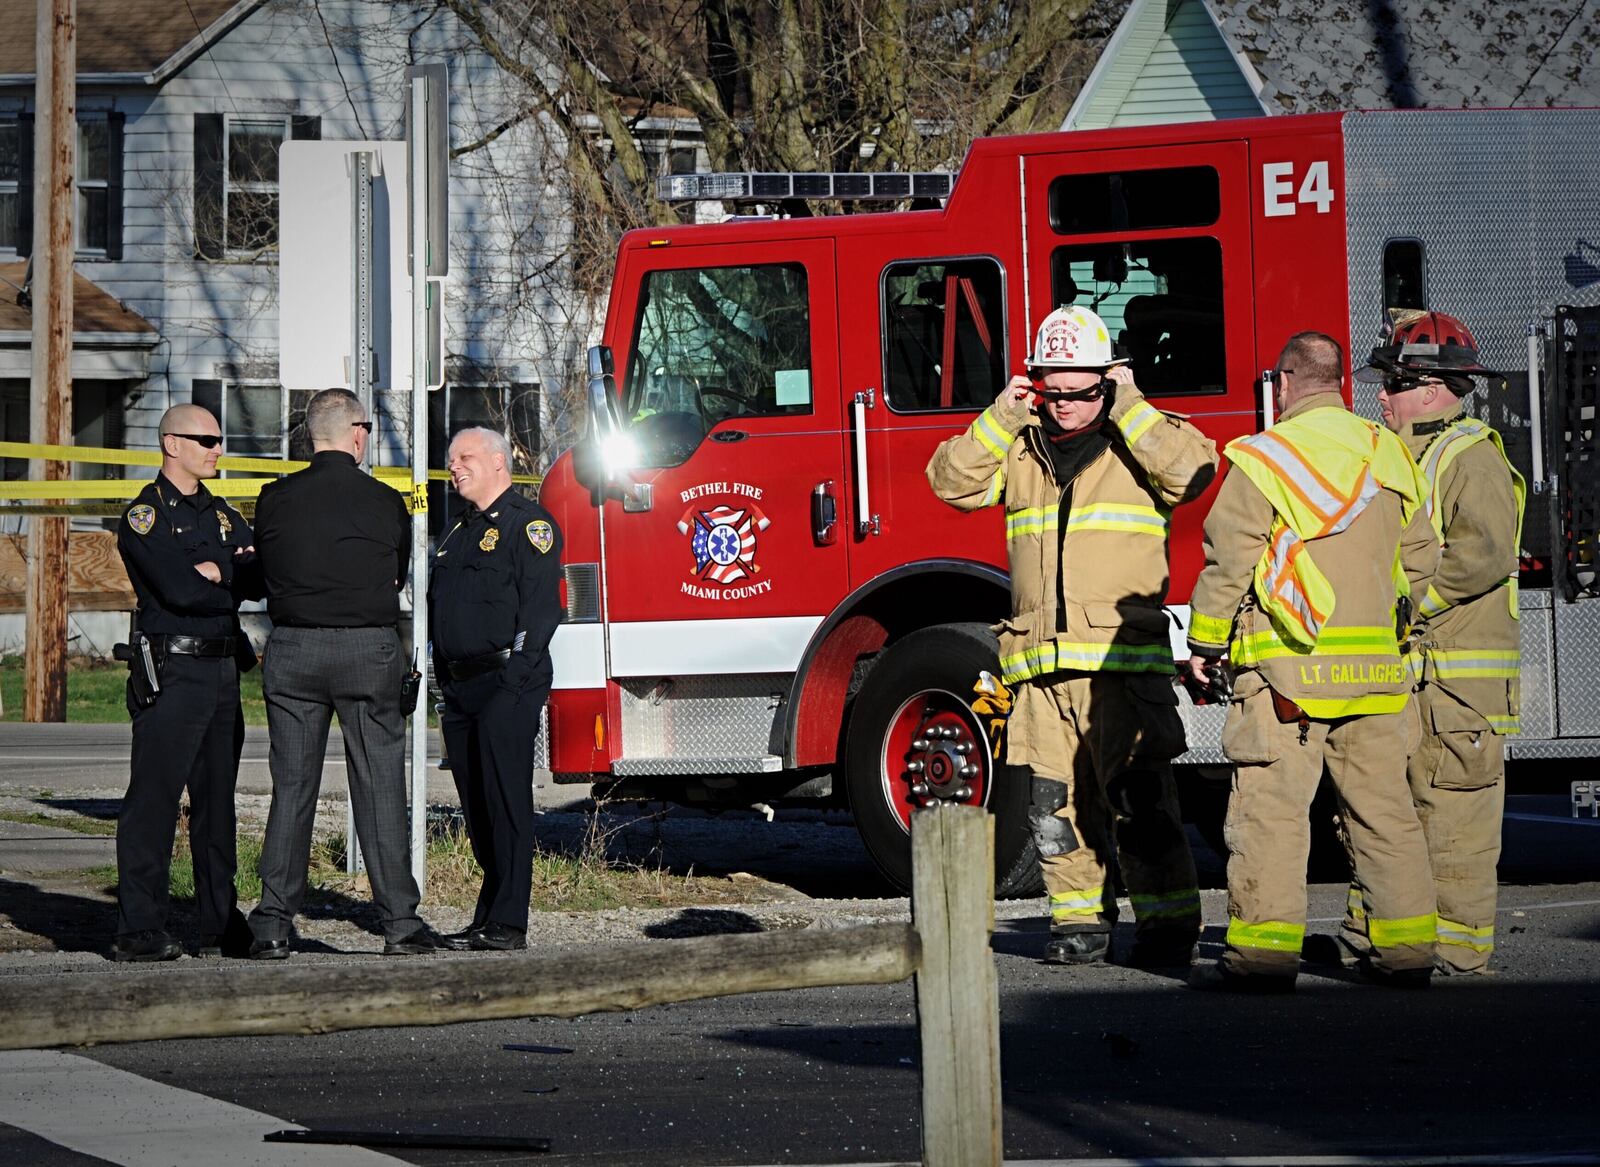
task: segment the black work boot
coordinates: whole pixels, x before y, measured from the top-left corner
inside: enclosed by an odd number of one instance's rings
[[[1415,990],[1428,988],[1434,971],[1431,966],[1418,968],[1388,969],[1375,965],[1370,958],[1363,958],[1356,966],[1360,977],[1370,983],[1384,987]]]
[[[1126,960],[1127,966],[1143,969],[1179,968],[1190,966],[1192,962],[1197,938],[1193,933],[1153,930],[1148,933],[1136,935],[1135,943]]]
[[[1045,946],[1042,957],[1045,963],[1078,965],[1104,963],[1110,958],[1111,933],[1081,930],[1061,931],[1052,928],[1050,937]]]
[[[1307,934],[1303,940],[1301,956],[1307,964],[1328,967],[1356,968],[1360,961],[1360,956],[1341,935],[1319,934]]]
[[[1187,979],[1187,986],[1194,990],[1257,995],[1274,995],[1293,993],[1297,979],[1292,974],[1280,975],[1235,972],[1222,963],[1194,965]]]

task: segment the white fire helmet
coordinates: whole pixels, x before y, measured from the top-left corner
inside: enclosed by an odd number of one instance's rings
[[[1037,331],[1035,345],[1027,364],[1034,369],[1076,369],[1101,370],[1126,363],[1125,359],[1116,357],[1109,333],[1103,321],[1095,312],[1077,305],[1057,307],[1043,319]]]

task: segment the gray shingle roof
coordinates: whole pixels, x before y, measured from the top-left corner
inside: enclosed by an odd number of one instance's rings
[[[1341,109],[1407,107],[1600,106],[1600,68],[1584,76],[1583,64],[1600,54],[1600,0],[1219,0],[1210,0],[1223,29],[1264,78],[1263,100],[1276,112],[1305,112]]]

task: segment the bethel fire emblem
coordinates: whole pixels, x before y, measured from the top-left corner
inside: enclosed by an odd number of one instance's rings
[[[757,533],[767,528],[771,522],[754,506],[749,504],[736,508],[723,504],[708,510],[688,509],[677,524],[679,532],[689,537],[697,575],[700,579],[722,584],[730,584],[758,573],[761,568],[755,563]]]

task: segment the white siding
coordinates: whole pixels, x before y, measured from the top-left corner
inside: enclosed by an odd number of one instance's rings
[[[278,355],[277,270],[274,260],[207,262],[193,258],[193,131],[195,114],[318,116],[322,139],[402,139],[408,30],[423,26],[409,41],[418,61],[447,60],[452,74],[452,144],[472,143],[519,111],[518,96],[484,54],[470,52],[466,35],[444,11],[423,22],[404,5],[357,0],[320,0],[320,16],[312,0],[276,0],[263,5],[155,92],[140,88],[81,96],[82,108],[115,108],[125,113],[123,251],[120,262],[82,263],[79,270],[152,322],[164,338],[127,420],[129,445],[154,444],[154,421],[168,404],[188,400],[195,378],[220,378],[229,367],[276,368]],[[567,319],[568,297],[523,286],[523,273],[546,266],[567,235],[566,223],[546,220],[540,151],[551,130],[530,119],[451,164],[451,279],[446,293],[447,352],[455,362],[489,370],[496,379],[554,385],[590,331],[590,321]],[[0,94],[0,106],[17,107],[12,94]]]

